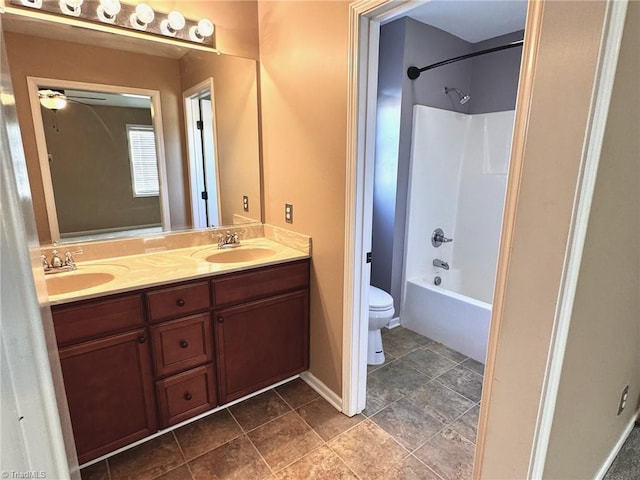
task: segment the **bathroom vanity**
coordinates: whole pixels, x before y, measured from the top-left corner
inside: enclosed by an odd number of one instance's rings
[[[75,300],[72,293],[52,306],[53,319],[79,462],[84,463],[198,415],[305,371],[309,365],[309,258],[300,253],[284,260],[238,262],[220,265],[183,253],[187,269],[197,273],[194,278],[161,282],[155,279],[153,286],[133,288],[119,288],[117,293],[97,294],[101,287],[94,287],[89,298]],[[161,276],[163,267],[149,269],[148,264],[165,262],[171,266],[180,259],[179,255],[171,252],[166,255],[139,256],[129,264],[129,278],[138,283],[146,281],[154,271]],[[147,270],[136,271],[136,262],[147,266]],[[90,268],[100,269],[95,263]]]

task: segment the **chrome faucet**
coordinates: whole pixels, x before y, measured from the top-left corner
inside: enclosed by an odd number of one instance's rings
[[[51,259],[49,262],[45,254],[41,255],[43,269],[45,274],[59,273],[65,271],[69,271],[77,269],[73,255],[78,254],[82,254],[84,250],[80,249],[74,252],[66,251],[64,261],[59,255],[58,250],[53,250]]]
[[[239,236],[237,232],[232,233],[227,230],[226,235],[220,234],[217,235],[218,241],[218,248],[231,248],[240,246]]]
[[[436,258],[437,259],[433,259],[433,266],[437,267],[442,268],[445,270],[449,270],[449,264],[446,262]]]

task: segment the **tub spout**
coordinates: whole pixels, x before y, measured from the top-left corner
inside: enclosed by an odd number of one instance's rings
[[[449,270],[449,264],[446,262],[436,258],[436,259],[433,260],[433,266],[437,267],[442,268],[445,270]]]

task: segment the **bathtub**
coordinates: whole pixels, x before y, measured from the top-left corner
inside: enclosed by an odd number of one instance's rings
[[[461,274],[456,269],[422,277],[406,280],[404,300],[400,314],[400,322],[402,326],[432,339],[484,364],[487,346],[491,313],[491,304],[464,295],[455,291],[460,291]],[[433,283],[437,274],[441,279],[441,283],[438,287]]]

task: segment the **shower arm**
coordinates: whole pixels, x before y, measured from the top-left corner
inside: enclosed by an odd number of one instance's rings
[[[486,54],[522,46],[524,41],[520,40],[511,43],[463,55],[439,62],[420,68],[413,66],[408,67],[407,72],[409,79],[414,80],[418,78],[422,72],[442,66],[459,61]]]

